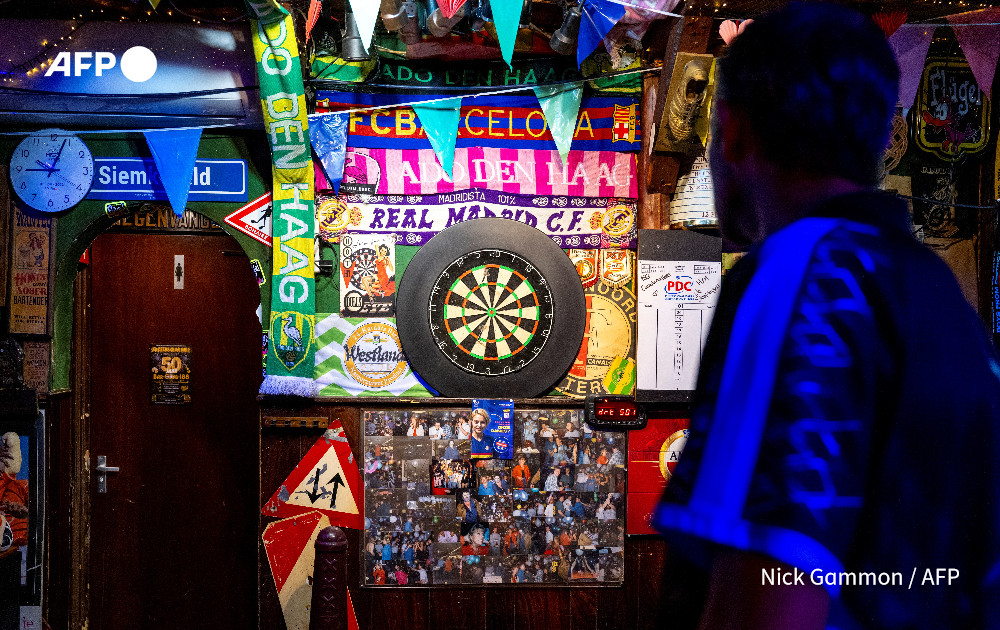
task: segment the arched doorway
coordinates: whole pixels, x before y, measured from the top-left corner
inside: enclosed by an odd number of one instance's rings
[[[89,627],[98,630],[118,628],[256,627],[259,416],[256,395],[261,378],[261,327],[255,314],[260,295],[248,260],[236,240],[217,229],[215,234],[103,232],[92,244],[84,289],[78,284],[76,312],[83,292],[90,307],[74,361],[77,370],[85,370],[89,381],[89,439],[90,484],[89,496]],[[165,357],[190,369],[190,401],[181,401],[157,384],[152,363]],[[98,457],[120,471],[107,474],[106,492],[99,492]]]

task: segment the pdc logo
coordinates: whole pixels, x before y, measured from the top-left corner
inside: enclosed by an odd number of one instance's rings
[[[133,46],[122,54],[120,62],[112,52],[64,51],[59,53],[46,72],[44,77],[49,77],[55,74],[61,74],[65,77],[102,76],[104,72],[118,65],[123,75],[132,82],[139,83],[149,80],[157,70],[157,60],[155,54],[148,48],[141,46]]]
[[[693,279],[689,276],[676,276],[672,279],[667,281],[665,285],[665,291],[667,295],[678,297],[689,296],[694,296],[694,286]]]

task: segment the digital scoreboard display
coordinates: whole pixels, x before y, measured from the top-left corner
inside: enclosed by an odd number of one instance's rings
[[[631,396],[605,395],[602,396],[589,396],[585,403],[585,420],[592,428],[607,430],[617,430],[640,429],[646,425],[646,416],[644,410],[640,408]]]

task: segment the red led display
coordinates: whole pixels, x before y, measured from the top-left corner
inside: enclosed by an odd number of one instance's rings
[[[595,415],[600,418],[605,419],[634,419],[637,415],[637,409],[634,403],[623,401],[598,401],[595,406]]]

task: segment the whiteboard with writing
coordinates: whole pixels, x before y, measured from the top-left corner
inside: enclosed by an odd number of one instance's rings
[[[637,388],[649,390],[694,390],[702,353],[721,288],[721,262],[689,261],[652,261],[640,260],[638,271],[639,304],[638,309]]]

